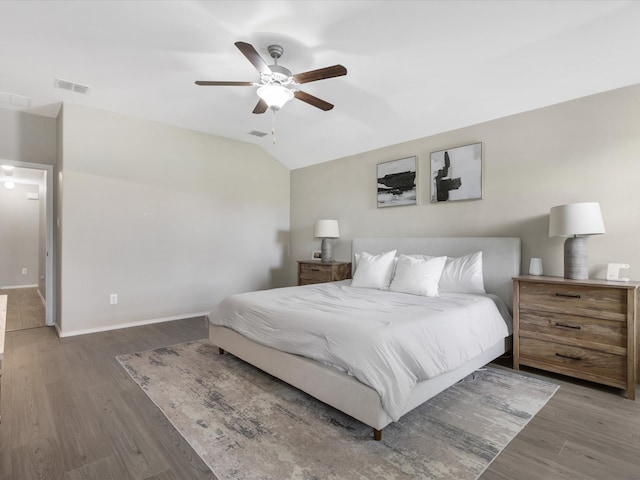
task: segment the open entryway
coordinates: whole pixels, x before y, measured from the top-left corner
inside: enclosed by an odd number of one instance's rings
[[[6,295],[6,331],[19,330],[54,325],[53,252],[53,167],[48,165],[14,162],[0,159],[0,295]]]

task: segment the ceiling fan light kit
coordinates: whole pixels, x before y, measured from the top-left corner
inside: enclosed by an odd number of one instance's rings
[[[256,83],[252,82],[222,81],[195,81],[198,86],[258,86],[257,93],[260,99],[252,112],[259,115],[269,109],[277,111],[290,100],[295,98],[322,110],[327,111],[332,109],[333,105],[312,95],[297,89],[296,85],[346,75],[348,71],[341,64],[293,75],[291,71],[277,64],[278,59],[282,56],[284,49],[279,45],[270,45],[267,50],[274,61],[274,65],[267,65],[266,63],[251,44],[244,42],[235,42],[236,46],[258,71],[260,75],[260,81]]]
[[[258,88],[257,95],[266,102],[267,106],[273,110],[276,111],[283,107],[286,103],[294,97],[294,92],[291,90],[283,86],[275,84],[271,84],[269,85],[264,85]]]

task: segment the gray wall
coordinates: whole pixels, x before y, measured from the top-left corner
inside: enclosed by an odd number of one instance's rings
[[[334,242],[334,257],[343,260],[351,259],[350,240],[362,236],[519,236],[523,241],[523,273],[527,273],[530,257],[542,257],[545,274],[563,276],[563,238],[548,238],[548,217],[550,206],[585,201],[600,201],[607,231],[605,235],[589,237],[588,243],[591,277],[605,278],[607,262],[628,263],[632,266],[623,275],[640,280],[640,192],[637,187],[640,176],[640,85],[637,85],[389,147],[294,171],[291,175],[291,222],[292,260],[310,258],[311,251],[320,247],[319,239],[313,239],[313,227],[318,218],[334,218],[339,220],[342,237]],[[483,200],[430,204],[430,152],[475,143],[483,142]],[[418,157],[418,205],[376,208],[376,167],[378,163],[414,155]],[[290,274],[295,273],[295,262],[291,261]]]
[[[61,139],[60,186],[60,329],[65,336],[208,312],[220,299],[231,293],[287,284],[289,213],[289,170],[254,145],[66,103],[58,124]],[[119,295],[119,303],[111,306],[108,299],[113,292]]]
[[[51,165],[56,165],[56,120],[53,118],[0,108],[0,159]]]
[[[38,186],[18,184],[11,191],[0,184],[0,287],[34,286],[38,284],[39,272],[39,230],[40,226],[39,219],[40,203],[36,200],[27,199],[27,193],[38,193]],[[27,275],[22,274],[22,268],[27,268]]]

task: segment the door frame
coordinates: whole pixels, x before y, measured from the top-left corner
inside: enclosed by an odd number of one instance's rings
[[[46,226],[45,245],[45,308],[46,311],[45,322],[47,326],[53,326],[56,324],[55,311],[55,285],[54,264],[55,250],[53,241],[54,237],[53,233],[54,217],[53,213],[54,207],[53,185],[54,167],[53,165],[8,160],[2,159],[1,164],[11,165],[15,167],[42,170],[46,171],[46,209],[45,222]]]

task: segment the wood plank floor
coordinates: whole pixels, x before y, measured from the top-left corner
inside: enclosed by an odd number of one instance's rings
[[[37,288],[29,288],[0,289],[0,295],[7,295],[7,306],[6,331],[10,331],[41,327],[45,326],[46,322],[46,310],[41,298],[38,293]]]
[[[55,479],[73,480],[78,479],[122,480],[131,479],[216,479],[211,472],[146,395],[130,378],[115,359],[117,355],[150,349],[205,337],[207,333],[205,321],[200,318],[61,339],[51,327],[7,332],[3,365],[0,436],[0,480]]]
[[[520,372],[556,383],[561,387],[548,403],[519,435],[514,439],[480,478],[484,480],[570,480],[640,480],[640,401],[630,401],[624,395],[624,391],[529,368]],[[636,399],[639,390],[636,385]]]
[[[2,389],[0,436],[0,480],[57,479],[69,480],[82,479],[148,479],[216,479],[207,467],[118,363],[114,356],[207,337],[205,320],[199,318],[62,339],[49,327],[7,333]],[[562,386],[545,407],[507,447],[481,476],[481,480],[551,480],[556,479],[615,480],[640,479],[640,401],[628,401],[619,390],[544,375]]]

